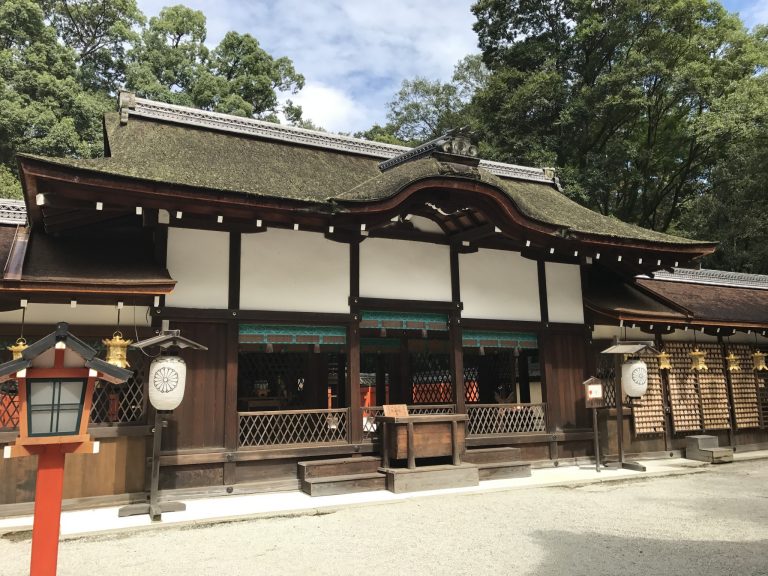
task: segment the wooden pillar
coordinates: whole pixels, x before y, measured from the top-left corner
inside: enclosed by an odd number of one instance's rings
[[[362,442],[362,421],[360,379],[360,343],[359,312],[354,312],[348,329],[347,338],[347,360],[348,364],[346,388],[347,405],[350,412],[348,441],[353,444],[358,444]]]
[[[727,390],[729,410],[729,436],[730,446],[735,449],[736,445],[735,429],[736,427],[735,411],[731,373],[728,369],[728,364],[726,359],[727,353],[727,349],[722,336],[718,335],[718,343],[720,347],[722,359],[722,365],[725,378],[725,382]]]
[[[410,368],[410,355],[407,337],[402,337],[400,343],[399,366],[399,385],[397,399],[396,403],[404,403],[409,405],[413,403],[413,389]]]
[[[664,416],[664,430],[665,450],[668,451],[672,450],[673,444],[673,439],[671,421],[670,417],[671,415],[669,389],[669,370],[659,370],[661,386],[662,405]],[[658,350],[663,349],[663,338],[660,333],[656,333],[655,338],[655,344]]]
[[[376,360],[376,395],[375,402],[377,406],[381,406],[387,403],[386,394],[386,378],[388,362],[388,357],[382,354],[378,354]]]
[[[463,338],[461,322],[461,308],[459,258],[458,245],[452,244],[450,248],[450,264],[452,301],[454,308],[448,319],[449,325],[450,359],[453,382],[453,401],[456,407],[456,413],[462,414],[466,412],[466,399],[463,357]]]
[[[226,370],[225,374],[224,423],[224,448],[229,452],[237,452],[239,441],[239,416],[237,407],[238,393],[238,360],[239,338],[239,324],[235,321],[227,323]],[[236,484],[236,463],[232,461],[224,462],[223,477],[224,485]]]
[[[453,377],[453,401],[456,407],[456,413],[462,414],[466,413],[465,389],[463,360],[461,316],[459,311],[455,311],[449,317],[449,327],[451,372]]]

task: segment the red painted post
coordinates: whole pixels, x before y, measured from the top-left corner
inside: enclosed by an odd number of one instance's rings
[[[63,489],[65,454],[60,444],[51,444],[43,447],[38,456],[38,462],[32,542],[30,576],[56,576],[57,562]]]

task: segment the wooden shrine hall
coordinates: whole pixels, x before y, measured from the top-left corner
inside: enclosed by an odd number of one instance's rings
[[[413,149],[160,103],[120,93],[118,110],[104,117],[104,159],[71,159],[18,155],[25,202],[3,201],[0,207],[0,250],[6,259],[0,290],[0,331],[5,345],[45,334],[60,320],[96,348],[117,330],[135,342],[168,327],[208,348],[189,356],[185,399],[169,416],[159,456],[160,488],[178,494],[220,494],[297,489],[323,494],[346,489],[321,480],[340,476],[355,477],[347,489],[383,488],[382,460],[391,457],[390,468],[417,469],[424,465],[471,468],[479,479],[523,474],[528,463],[592,456],[592,436],[582,383],[590,375],[612,378],[597,354],[605,342],[628,337],[659,341],[677,360],[681,373],[656,369],[647,402],[628,410],[632,451],[654,453],[681,449],[686,433],[713,430],[730,444],[754,447],[767,443],[762,373],[748,366],[752,352],[766,345],[765,279],[718,279],[720,293],[704,303],[701,277],[676,278],[717,246],[647,230],[590,211],[566,198],[553,171],[481,160],[468,136],[457,131]],[[68,460],[65,494],[73,506],[144,499],[149,470],[151,409],[147,401],[147,356],[129,352],[133,377],[119,389],[103,382],[94,392],[90,434],[102,441],[100,455]],[[24,459],[1,461],[0,512],[26,509],[34,492],[33,466]],[[0,389],[0,443],[12,441],[19,421],[12,382]],[[691,381],[682,364],[694,334],[710,353],[711,371]],[[742,360],[740,375],[722,368],[730,349]],[[717,299],[738,297],[740,313],[714,308]],[[406,414],[384,414],[391,405],[405,406]]]

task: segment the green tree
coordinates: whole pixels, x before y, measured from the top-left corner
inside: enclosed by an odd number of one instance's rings
[[[43,11],[38,3],[28,0],[1,0],[0,5],[0,166],[0,191],[3,195],[20,196],[20,189],[15,174],[16,169],[15,156],[18,151],[61,156],[90,157],[101,153],[102,145],[101,117],[104,111],[112,107],[112,101],[106,94],[84,91],[76,79],[76,53],[59,42],[54,28],[46,24]]]
[[[207,32],[204,13],[180,5],[163,8],[157,17],[151,18],[139,41],[128,54],[126,86],[141,96],[172,103],[232,114],[274,119],[276,113],[284,109],[286,117],[293,122],[299,122],[301,115],[301,109],[289,102],[282,108],[279,103],[277,92],[295,93],[303,87],[304,77],[296,72],[290,59],[284,57],[275,59],[262,49],[256,39],[250,35],[228,32],[216,48],[210,52],[204,44]]]
[[[486,83],[487,71],[479,55],[468,55],[455,66],[453,76],[450,82],[420,78],[403,81],[400,89],[388,106],[387,122],[385,126],[376,125],[367,131],[359,133],[358,136],[373,140],[397,144],[416,145],[442,135],[450,129],[472,124],[474,119],[471,102],[475,91]]]
[[[736,16],[728,14],[718,2],[707,0],[623,0],[619,2],[596,2],[589,0],[479,0],[473,7],[483,60],[490,72],[486,85],[478,91],[475,101],[479,125],[494,157],[506,161],[558,167],[568,194],[595,209],[657,230],[672,230],[686,204],[708,192],[708,173],[721,154],[716,144],[701,140],[699,125],[718,121],[714,103],[732,93],[741,81],[756,74],[766,62],[765,40],[757,34],[749,33]]]
[[[134,28],[145,24],[145,17],[138,8],[135,0],[44,0],[42,4],[48,19],[57,31],[59,37],[65,45],[74,49],[77,55],[78,71],[78,79],[85,88],[97,90],[102,89],[113,93],[124,83],[126,46],[136,43],[139,39],[139,34]]]

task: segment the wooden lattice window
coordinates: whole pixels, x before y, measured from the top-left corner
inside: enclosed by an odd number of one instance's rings
[[[410,365],[412,385],[412,396],[413,404],[430,404],[451,403],[453,399],[453,388],[450,367],[450,355],[442,353],[432,353],[425,351],[423,352],[411,352],[410,357]]]

